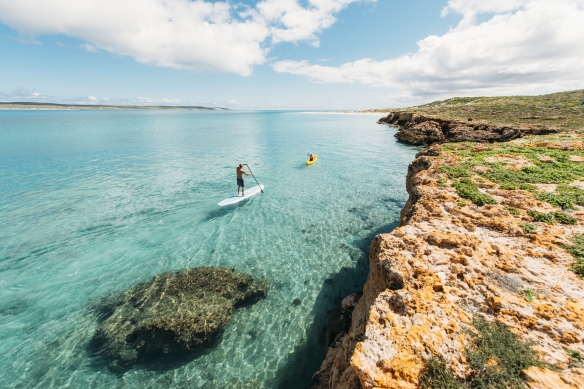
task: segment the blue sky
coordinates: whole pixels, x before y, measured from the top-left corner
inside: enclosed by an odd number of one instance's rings
[[[259,2],[234,3],[176,0],[89,0],[85,2],[70,0],[30,0],[23,2],[0,0],[0,101],[37,101],[79,103],[146,104],[187,104],[220,106],[235,109],[360,109],[414,105],[448,97],[474,95],[538,94],[584,87],[583,76],[584,50],[580,40],[584,33],[584,0],[558,0],[552,3],[541,0],[493,0],[486,5],[477,0],[363,1],[341,0],[316,0],[300,3],[295,0],[263,0]]]

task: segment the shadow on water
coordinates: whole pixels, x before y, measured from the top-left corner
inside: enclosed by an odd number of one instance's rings
[[[232,205],[223,206],[208,212],[203,219],[205,222],[210,221],[221,218],[226,215],[231,214],[238,209],[245,206],[250,200],[246,200]]]
[[[318,370],[326,355],[326,328],[330,313],[344,298],[353,293],[361,291],[369,273],[369,246],[376,235],[390,232],[400,224],[395,222],[370,232],[358,247],[362,252],[356,262],[355,266],[351,268],[344,267],[337,274],[332,274],[325,280],[313,306],[314,320],[306,332],[306,341],[301,345],[297,346],[293,353],[289,355],[288,359],[278,372],[274,381],[268,387],[280,389],[304,389],[309,388],[312,375]]]
[[[103,353],[103,349],[100,343],[94,339],[90,341],[85,351],[89,357],[90,365],[96,370],[108,369],[113,374],[120,377],[132,370],[143,370],[157,372],[164,372],[176,369],[182,367],[211,352],[222,340],[224,329],[222,329],[211,339],[210,343],[189,352],[182,353],[178,355],[160,356],[143,356],[136,362],[127,366],[119,365],[107,358]]]
[[[307,165],[304,161],[304,163],[299,164],[293,167],[296,169],[299,170],[303,170],[312,166],[313,165]]]

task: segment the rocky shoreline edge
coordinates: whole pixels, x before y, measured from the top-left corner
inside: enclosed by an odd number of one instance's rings
[[[558,388],[584,388],[584,303],[584,181],[584,145],[581,135],[560,133],[556,129],[542,126],[511,127],[441,119],[402,112],[385,116],[379,122],[401,127],[395,137],[406,143],[432,146],[419,153],[409,167],[406,182],[409,198],[402,211],[400,226],[390,233],[378,235],[370,245],[370,273],[361,295],[349,295],[331,314],[327,331],[327,355],[318,372],[313,376],[311,388],[369,388],[470,387],[480,379],[503,379],[507,387]],[[484,347],[487,339],[506,339],[497,352]],[[520,351],[510,356],[509,349]]]

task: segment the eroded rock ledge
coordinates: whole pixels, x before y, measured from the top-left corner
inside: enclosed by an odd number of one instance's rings
[[[528,135],[545,135],[559,132],[555,128],[543,126],[524,126],[518,127],[493,125],[485,122],[461,121],[435,118],[417,114],[404,112],[395,112],[381,118],[377,123],[385,123],[401,127],[395,135],[400,141],[415,145],[429,145],[434,143],[457,142],[505,142]]]
[[[584,281],[570,269],[575,259],[563,248],[572,244],[568,238],[584,233],[584,208],[577,206],[569,214],[578,224],[536,222],[528,211],[544,214],[562,213],[561,209],[535,198],[534,194],[525,190],[508,190],[479,174],[489,168],[478,169],[467,178],[477,183],[479,192],[492,197],[498,203],[479,206],[459,196],[454,180],[443,171],[455,168],[468,160],[456,153],[456,144],[447,149],[438,144],[420,154],[410,166],[407,178],[408,201],[401,213],[401,225],[391,233],[378,235],[370,245],[370,273],[361,297],[355,305],[354,297],[343,305],[354,305],[350,328],[330,343],[325,361],[313,379],[312,388],[350,389],[365,388],[418,388],[422,371],[433,356],[443,358],[451,372],[461,380],[470,374],[465,355],[468,331],[472,329],[472,318],[478,315],[505,325],[522,340],[535,342],[533,348],[541,360],[557,369],[534,367],[524,371],[525,383],[532,388],[584,388],[584,369],[573,355],[584,355]],[[553,153],[561,149],[575,158],[584,153],[581,140],[544,141],[524,138],[512,142],[499,151],[496,145],[460,145],[468,155],[484,152],[487,160],[496,152],[509,156],[511,148],[534,147]],[[522,168],[505,162],[503,168],[518,172]],[[537,231],[526,229],[529,224]]]

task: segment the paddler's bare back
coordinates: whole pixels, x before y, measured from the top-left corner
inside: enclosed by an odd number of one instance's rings
[[[242,166],[238,166],[236,169],[237,178],[240,179],[244,178],[243,177],[243,174],[247,174],[246,175],[248,174],[244,171]]]

